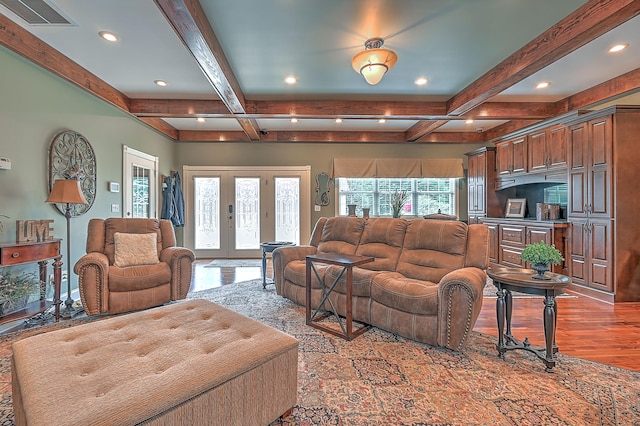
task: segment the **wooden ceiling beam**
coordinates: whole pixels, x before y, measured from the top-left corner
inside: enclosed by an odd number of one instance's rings
[[[177,140],[179,136],[179,131],[165,121],[159,118],[145,117],[139,117],[139,120],[151,127],[157,131],[174,140]]]
[[[489,99],[593,40],[639,14],[640,0],[590,0],[558,23],[530,42],[447,101],[447,114],[452,115],[463,115]]]
[[[4,15],[0,13],[0,44],[10,50],[57,76],[73,84],[125,112],[129,114],[129,98],[93,74],[27,31]]]
[[[190,52],[224,104],[232,114],[245,114],[245,99],[235,76],[222,49],[198,0],[155,0],[155,2],[186,47]],[[239,124],[247,131],[247,135],[252,139],[258,135],[259,128],[252,128],[252,121],[243,121]]]
[[[423,120],[425,121],[420,121],[414,125],[405,132],[405,137],[407,141],[415,141],[428,134],[431,133],[448,122],[448,120]]]
[[[247,101],[247,112],[243,114],[232,114],[220,100],[153,99],[131,99],[129,108],[132,114],[143,117],[190,118],[197,116],[216,118],[289,118],[293,117],[315,119],[333,119],[339,117],[345,119],[375,119],[424,120],[442,120],[472,118],[479,120],[538,119],[553,117],[556,113],[557,104],[534,102],[525,103],[507,102],[487,102],[463,117],[443,115],[444,103],[399,102],[329,101],[316,102],[306,101],[293,102]]]

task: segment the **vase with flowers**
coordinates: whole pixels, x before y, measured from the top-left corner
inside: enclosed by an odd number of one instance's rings
[[[552,245],[549,245],[544,242],[537,242],[539,243],[530,244],[526,246],[521,254],[522,261],[530,263],[532,267],[537,273],[531,278],[543,280],[547,280],[551,278],[547,276],[544,273],[549,270],[551,265],[560,264],[564,259],[562,256],[561,252]]]
[[[392,209],[392,214],[394,218],[398,218],[402,215],[404,206],[406,203],[408,195],[406,190],[401,191],[395,190],[393,194],[391,194],[391,202],[390,202]]]

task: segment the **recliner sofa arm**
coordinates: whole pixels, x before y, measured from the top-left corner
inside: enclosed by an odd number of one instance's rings
[[[108,310],[108,295],[109,291],[108,286],[109,264],[107,256],[102,253],[92,252],[81,257],[74,266],[74,272],[78,275],[80,296],[84,309],[88,315],[94,315]]]
[[[288,263],[297,260],[305,260],[307,255],[315,255],[317,252],[317,247],[310,245],[303,245],[299,246],[285,246],[276,248],[272,253],[273,269],[274,280],[276,288],[277,294],[282,294],[281,291],[284,285],[284,269]]]
[[[481,309],[483,300],[483,289],[486,284],[487,276],[484,270],[472,266],[452,271],[443,277],[439,284],[438,295],[439,304],[438,309],[438,345],[458,351],[462,349],[477,319]]]
[[[189,249],[182,247],[168,247],[162,250],[159,257],[161,262],[166,262],[169,266],[172,272],[171,293],[171,301],[185,299],[191,286],[192,274],[193,272],[192,267],[195,257],[194,253]]]

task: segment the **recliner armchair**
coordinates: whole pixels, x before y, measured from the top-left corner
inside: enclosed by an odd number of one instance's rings
[[[84,308],[88,315],[93,315],[107,312],[112,314],[138,310],[160,305],[185,298],[191,285],[192,265],[195,257],[193,252],[187,248],[177,247],[174,230],[170,221],[164,220],[137,218],[110,218],[108,219],[91,219],[89,223],[85,255],[80,258],[74,267],[74,271],[79,277],[79,291]]]

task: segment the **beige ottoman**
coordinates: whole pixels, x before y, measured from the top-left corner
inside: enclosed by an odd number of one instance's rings
[[[266,425],[294,407],[296,400],[298,344],[296,338],[206,300],[191,300],[25,338],[13,344],[12,374],[13,404],[16,425],[130,425],[139,424],[162,425]]]

